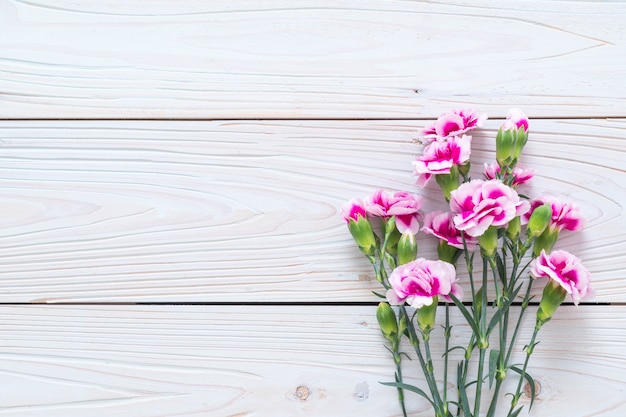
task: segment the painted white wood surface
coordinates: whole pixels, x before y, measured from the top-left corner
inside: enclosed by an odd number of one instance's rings
[[[415,186],[410,162],[421,146],[412,142],[423,123],[414,121],[232,121],[217,122],[107,121],[7,121],[0,123],[0,169],[2,173],[0,203],[0,302],[13,302],[280,301],[362,301],[375,299],[370,290],[377,289],[369,264],[358,252],[338,212],[342,204],[353,197],[366,197],[377,187],[418,192],[427,197],[427,211],[443,204],[435,184],[422,192]],[[626,301],[624,274],[626,267],[626,192],[626,119],[614,120],[534,120],[523,163],[538,170],[533,187],[520,190],[534,197],[549,192],[579,204],[588,222],[584,232],[564,235],[558,246],[577,254],[593,274],[598,301]],[[493,159],[495,129],[502,121],[492,120],[487,127],[474,135],[474,167],[480,171],[482,163]],[[435,257],[433,238],[420,237],[420,256]]]
[[[511,104],[525,107],[531,116],[552,117],[626,116],[626,86],[622,76],[626,59],[626,4],[621,2],[537,1],[502,2],[495,0],[422,1],[325,0],[211,1],[137,0],[126,2],[107,0],[80,2],[73,0],[1,0],[0,5],[0,118],[295,118],[399,118],[432,117],[452,107],[479,104],[485,110],[502,115]]]
[[[374,306],[279,307],[239,306],[58,306],[0,306],[0,386],[1,400],[0,415],[32,417],[167,416],[332,416],[389,417],[401,415],[395,397],[394,389],[378,384],[393,379],[393,366],[376,323]],[[626,414],[626,355],[623,348],[626,343],[626,308],[613,306],[562,307],[544,329],[529,370],[541,386],[531,416],[571,417],[573,409],[577,417],[612,417]],[[408,405],[414,416],[426,417],[431,415],[423,401],[409,394]],[[405,368],[411,383],[419,383],[410,369]],[[467,334],[467,328],[456,326],[459,335]],[[434,337],[434,353],[442,348]]]
[[[589,222],[583,233],[566,236],[559,245],[579,255],[592,273],[599,301],[614,304],[562,308],[541,338],[530,370],[542,386],[532,416],[626,416],[626,280],[626,87],[622,75],[626,70],[626,2],[453,0],[449,1],[300,0],[150,1],[0,0],[0,237],[0,303],[28,303],[0,307],[0,416],[74,417],[123,416],[322,416],[399,417],[394,391],[377,383],[392,379],[392,367],[375,322],[373,306],[354,306],[351,302],[373,300],[370,268],[354,247],[337,211],[346,199],[368,195],[375,187],[414,190],[410,161],[420,148],[412,142],[424,121],[452,108],[471,106],[495,118],[518,106],[535,119],[524,163],[540,171],[529,195],[550,191],[579,203]],[[493,156],[492,138],[499,122],[493,120],[474,140],[474,154],[480,162]],[[203,302],[259,303],[255,305],[121,305],[136,302],[190,303]],[[412,397],[409,405],[417,417],[431,417],[425,404]],[[434,257],[432,242],[420,237],[420,254]],[[345,305],[295,305],[336,301]],[[440,204],[430,197],[427,208]]]

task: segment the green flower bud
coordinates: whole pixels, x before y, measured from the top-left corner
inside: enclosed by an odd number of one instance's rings
[[[459,169],[457,165],[453,165],[450,169],[450,174],[439,174],[435,175],[436,182],[437,182],[441,189],[445,199],[448,201],[450,200],[451,192],[455,190],[459,187]]]
[[[469,162],[468,160],[465,164],[458,166],[458,170],[460,175],[465,176],[467,176],[469,173],[471,166],[470,160]]]
[[[398,265],[402,265],[412,261],[416,259],[417,255],[418,247],[415,237],[415,235],[410,232],[405,232],[401,237],[399,241],[397,246],[398,250],[397,253]]]
[[[567,294],[566,290],[557,283],[551,280],[545,285],[543,293],[537,312],[536,328],[538,329],[550,320],[560,305],[564,300]]]
[[[443,261],[453,264],[455,263],[457,257],[457,253],[461,250],[450,245],[445,241],[441,240],[437,247],[438,258]]]
[[[398,249],[398,244],[401,234],[397,229],[396,224],[396,219],[394,215],[384,221],[385,239],[386,242],[385,251],[390,254],[395,255]]]
[[[513,158],[514,152],[515,154],[516,131],[500,128],[496,136],[496,159],[500,167],[503,168],[514,165]]]
[[[498,246],[498,228],[494,226],[489,226],[487,230],[482,235],[478,237],[479,246],[480,246],[482,255],[488,258],[492,258],[495,256]]]
[[[550,203],[547,203],[534,209],[529,219],[527,227],[527,234],[529,238],[536,238],[540,236],[548,226],[552,218],[552,208]]]
[[[438,298],[437,296],[434,296],[431,305],[425,305],[418,309],[416,313],[418,326],[421,331],[426,338],[435,327],[435,322],[437,306]]]
[[[541,252],[541,250],[545,250],[546,253],[550,253],[559,236],[559,230],[548,227],[535,239],[533,247],[533,254],[536,258]]]
[[[377,240],[370,223],[366,218],[359,216],[357,220],[349,219],[348,228],[359,248],[367,256],[372,256],[375,254],[375,250],[377,246]]]
[[[518,239],[521,229],[521,218],[519,217],[515,217],[508,223],[506,233],[510,240],[514,241]]]
[[[516,132],[516,137],[515,146],[514,150],[513,157],[515,161],[519,160],[522,153],[523,149],[526,144],[528,140],[528,133],[523,126],[520,126]]]
[[[398,328],[396,315],[394,311],[389,304],[385,302],[380,302],[376,312],[376,316],[382,333],[386,339],[395,344],[398,339]]]

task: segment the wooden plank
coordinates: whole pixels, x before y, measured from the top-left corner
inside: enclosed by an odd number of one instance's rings
[[[15,121],[1,123],[0,188],[0,301],[4,302],[291,301],[361,301],[374,299],[370,291],[378,288],[368,263],[358,252],[338,212],[342,204],[353,197],[366,197],[377,188],[419,192],[412,176],[411,160],[421,147],[411,142],[418,134],[419,122],[378,121],[172,122]],[[599,301],[626,301],[623,272],[626,268],[625,209],[626,120],[534,121],[524,163],[539,170],[533,188],[524,190],[533,197],[549,191],[579,204],[589,223],[583,233],[564,234],[558,246],[578,254],[593,274]],[[493,158],[494,119],[488,127],[474,135],[474,167],[479,170],[483,162]],[[422,192],[426,197],[425,211],[443,207],[435,183]],[[420,256],[435,258],[434,240],[420,235]]]
[[[0,307],[0,386],[3,392],[0,415],[32,417],[62,415],[66,417],[128,415],[150,417],[170,415],[185,416],[294,416],[400,416],[394,390],[378,383],[393,379],[393,363],[383,344],[374,315],[375,307],[325,306],[294,307],[258,306],[5,306]],[[564,306],[544,330],[528,370],[541,387],[531,416],[578,417],[608,417],[625,414],[626,364],[626,307],[586,306],[577,308]],[[408,395],[409,410],[416,416],[431,416],[426,404],[414,395]],[[410,383],[419,383],[408,362],[405,372]],[[441,349],[440,336],[433,337],[433,353]],[[467,336],[467,327],[455,326],[455,334]],[[527,340],[529,333],[525,331],[521,340]]]
[[[375,0],[304,0],[296,3],[286,0],[212,2],[167,0],[77,2],[73,0],[17,0],[0,2],[0,118],[253,118],[409,118],[432,117],[450,108],[472,104],[501,117],[506,106],[523,106],[535,117],[603,116],[626,116],[626,86],[619,76],[626,68],[626,40],[622,29],[626,5],[618,2],[532,1],[502,3],[494,0],[443,2],[394,2]]]

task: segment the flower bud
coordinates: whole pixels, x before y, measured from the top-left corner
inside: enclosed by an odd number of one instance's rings
[[[567,294],[566,290],[557,283],[551,280],[550,280],[544,288],[543,294],[537,312],[536,328],[538,329],[550,320],[560,305],[564,300]]]
[[[444,198],[448,201],[450,200],[451,192],[455,190],[459,187],[459,169],[457,165],[452,165],[449,174],[439,174],[435,175],[435,178],[442,191]]]
[[[513,130],[505,130],[502,126],[498,132],[496,136],[496,160],[498,164],[501,168],[514,165],[513,160],[513,156],[515,152],[515,137],[516,135]]]
[[[481,249],[481,254],[486,257],[491,258],[495,256],[497,250],[498,244],[498,228],[494,226],[489,226],[485,232],[477,238]]]
[[[366,256],[372,256],[375,254],[375,250],[377,246],[376,238],[370,223],[365,217],[359,217],[358,220],[350,219],[348,225],[349,230],[360,249]]]
[[[395,344],[398,339],[398,328],[396,315],[394,311],[387,302],[380,302],[376,312],[376,316],[382,333],[386,339]]]
[[[466,176],[468,175],[471,167],[471,162],[469,161],[468,160],[465,164],[461,165],[458,166],[459,174],[465,177]]]
[[[398,243],[401,235],[397,228],[396,223],[396,218],[397,217],[393,216],[384,220],[385,240],[386,244],[385,249],[386,252],[393,255],[397,253],[398,247]]]
[[[552,218],[552,209],[550,203],[547,203],[534,209],[528,221],[527,228],[527,234],[529,238],[536,238],[540,236],[548,226]]]
[[[515,217],[508,223],[506,233],[509,238],[513,241],[517,240],[519,236],[521,228],[521,218],[519,217]]]
[[[521,127],[517,130],[515,146],[513,156],[515,161],[519,160],[522,153],[523,149],[526,144],[528,140],[528,134],[524,127]]]
[[[533,255],[538,257],[543,249],[546,253],[550,253],[559,236],[559,230],[548,227],[535,239],[533,247]]]
[[[438,297],[434,296],[431,305],[425,305],[419,308],[416,313],[418,326],[424,336],[427,337],[430,333],[435,327],[435,322],[437,306]]]
[[[522,151],[528,140],[528,117],[518,109],[511,109],[507,115],[507,120],[500,128],[496,137],[496,160],[501,168],[509,167],[512,168],[516,165],[521,155]]]
[[[440,240],[437,247],[438,258],[443,261],[454,264],[457,257],[457,253],[461,250],[450,245],[444,240]]]
[[[405,232],[401,237],[398,242],[397,249],[398,249],[397,253],[398,265],[402,265],[412,261],[416,259],[418,247],[414,233],[409,232]]]

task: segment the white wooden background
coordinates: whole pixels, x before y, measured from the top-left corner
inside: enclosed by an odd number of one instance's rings
[[[493,135],[508,108],[519,107],[533,118],[525,163],[538,169],[532,195],[549,191],[578,202],[589,223],[583,233],[565,236],[559,245],[578,254],[593,274],[597,302],[563,307],[543,333],[530,370],[541,386],[532,416],[626,416],[626,41],[626,4],[622,2],[518,1],[233,0],[229,1],[0,0],[0,416],[398,416],[394,390],[377,383],[393,379],[392,367],[375,322],[370,268],[354,247],[337,210],[347,199],[366,195],[378,187],[416,191],[410,171],[419,128],[445,110],[467,106],[488,114],[492,120],[475,137],[475,158],[493,158]],[[430,416],[424,403],[411,397],[409,408],[418,416]],[[422,237],[421,254],[435,254]]]

